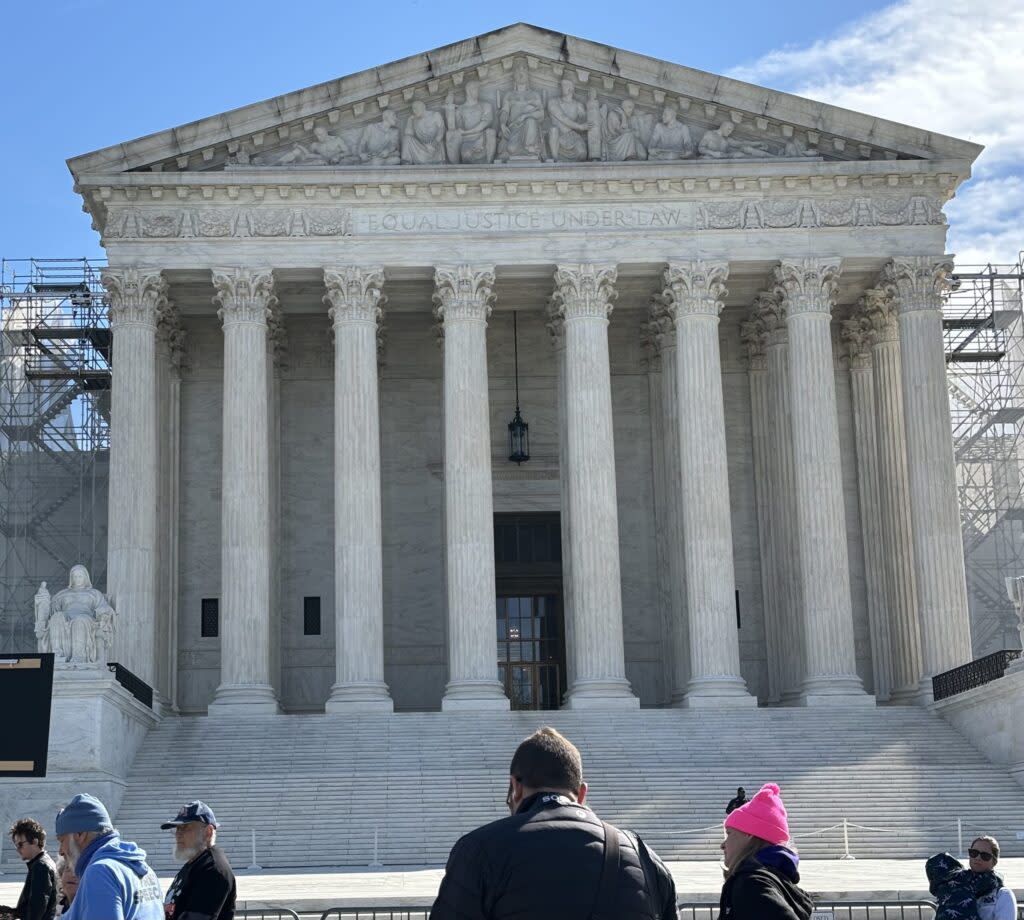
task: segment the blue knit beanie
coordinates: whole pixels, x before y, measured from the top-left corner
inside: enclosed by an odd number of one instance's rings
[[[89,794],[80,794],[73,797],[65,807],[58,812],[55,821],[55,828],[57,836],[79,832],[95,832],[112,826],[108,812],[100,800]]]

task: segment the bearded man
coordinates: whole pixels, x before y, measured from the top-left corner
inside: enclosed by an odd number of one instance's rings
[[[236,902],[236,881],[228,859],[221,849],[216,846],[217,821],[212,810],[204,802],[196,800],[182,807],[173,819],[160,825],[162,830],[175,829],[174,857],[183,864],[168,890],[164,900],[164,908],[166,920],[233,920]]]

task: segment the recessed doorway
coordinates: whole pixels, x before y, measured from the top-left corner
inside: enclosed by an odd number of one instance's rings
[[[565,647],[562,590],[560,521],[557,513],[504,513],[495,515],[496,611],[498,674],[513,709],[524,710],[558,709],[566,689]]]

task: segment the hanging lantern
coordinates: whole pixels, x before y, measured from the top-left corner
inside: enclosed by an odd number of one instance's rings
[[[518,359],[517,332],[517,315],[514,310],[513,315],[515,386],[515,410],[513,420],[508,424],[509,440],[509,461],[520,464],[529,460],[529,425],[522,419],[519,402]]]

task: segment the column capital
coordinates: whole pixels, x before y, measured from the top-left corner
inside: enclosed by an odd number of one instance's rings
[[[898,326],[895,293],[889,285],[866,289],[857,302],[857,315],[863,316],[870,326],[872,346],[887,342],[898,341]]]
[[[891,289],[897,301],[896,305],[899,315],[923,311],[941,311],[942,305],[941,295],[950,288],[950,274],[953,269],[952,256],[914,256],[910,257],[896,257],[883,268],[881,275],[882,286]]]
[[[158,310],[156,328],[156,341],[158,349],[166,349],[166,353],[169,357],[172,368],[180,370],[185,362],[185,347],[186,333],[181,323],[180,315],[176,306],[172,301],[165,299]]]
[[[841,260],[837,258],[805,258],[801,259],[783,259],[774,269],[775,288],[785,303],[787,318],[795,315],[819,313],[831,314],[838,288],[838,281],[841,269]]]
[[[786,313],[784,302],[780,293],[775,287],[760,291],[752,302],[750,317],[751,321],[755,319],[763,326],[766,336],[765,347],[788,344],[788,333],[785,321]]]
[[[268,309],[266,318],[267,326],[267,342],[268,354],[271,358],[275,369],[279,371],[288,367],[288,349],[287,328],[283,313],[275,297],[273,306]]]
[[[767,348],[769,333],[763,318],[756,313],[752,313],[750,317],[740,323],[740,333],[741,341],[745,347],[750,369],[754,370],[767,368]]]
[[[670,312],[675,319],[685,316],[719,316],[724,306],[724,298],[728,293],[725,283],[728,277],[729,266],[725,261],[713,261],[691,260],[669,263],[663,274],[663,296]]]
[[[552,295],[549,311],[553,319],[567,320],[584,317],[606,319],[610,316],[617,293],[615,286],[617,279],[617,266],[609,263],[558,264],[554,277],[555,287]]]
[[[871,368],[871,345],[873,341],[873,332],[872,325],[868,317],[858,312],[852,317],[842,321],[840,325],[840,339],[846,351],[850,364],[851,370],[862,370]]]
[[[656,369],[661,355],[665,350],[676,347],[675,319],[663,295],[657,292],[651,299],[647,321],[641,324],[640,338],[650,366]]]
[[[496,295],[492,292],[495,281],[493,266],[478,266],[463,264],[456,266],[440,266],[435,268],[435,292],[433,296],[435,315],[442,326],[450,321],[486,321],[491,312],[491,307]]]
[[[167,283],[159,269],[150,267],[133,266],[121,268],[106,268],[101,271],[101,280],[109,295],[109,319],[112,327],[134,324],[157,326],[158,312],[166,301]]]
[[[386,278],[382,266],[365,267],[350,265],[336,268],[325,268],[323,272],[326,294],[322,299],[329,307],[328,314],[335,327],[345,323],[366,323],[379,324],[387,298],[381,291]]]
[[[225,326],[234,323],[266,323],[270,309],[278,303],[274,290],[274,280],[271,268],[228,267],[212,269],[211,274],[216,293],[212,299],[219,307],[218,316]]]

